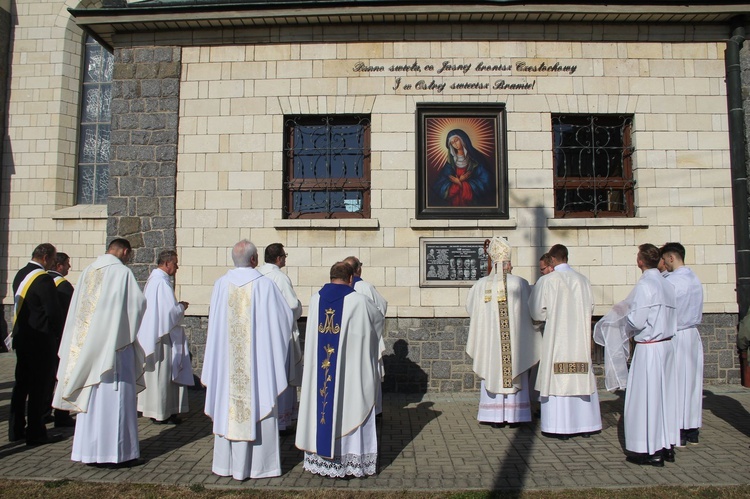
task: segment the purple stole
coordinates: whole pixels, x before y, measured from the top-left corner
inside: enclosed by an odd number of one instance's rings
[[[337,379],[336,373],[339,358],[340,326],[343,314],[343,304],[345,296],[355,291],[348,285],[328,283],[320,290],[319,295],[317,358],[318,371],[317,380],[317,412],[320,416],[317,420],[316,443],[316,453],[322,457],[332,459],[334,454],[333,442],[335,421],[333,419],[334,397]]]

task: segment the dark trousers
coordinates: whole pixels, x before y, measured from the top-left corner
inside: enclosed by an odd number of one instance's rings
[[[55,377],[55,363],[56,353],[52,347],[39,344],[34,348],[22,348],[16,349],[17,362],[15,372],[15,384],[12,392],[10,409],[9,440],[17,440],[25,436],[27,440],[44,440],[47,436],[44,419],[49,410],[49,397],[51,382]],[[28,412],[26,409],[28,400]]]

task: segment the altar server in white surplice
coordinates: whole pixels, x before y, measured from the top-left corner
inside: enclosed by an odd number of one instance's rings
[[[469,291],[466,308],[470,316],[470,325],[466,351],[473,360],[473,370],[482,379],[477,421],[492,423],[496,428],[501,423],[518,423],[531,421],[529,370],[540,361],[541,335],[532,323],[527,304],[532,289],[526,280],[511,274],[511,247],[503,238],[493,237],[488,248],[493,267],[489,275],[477,281]]]
[[[286,364],[287,370],[288,388],[279,396],[278,407],[279,430],[284,432],[293,430],[293,420],[297,420],[297,387],[301,386],[302,374],[302,354],[299,337],[299,332],[297,321],[302,315],[302,305],[293,289],[291,279],[280,269],[286,266],[287,253],[281,243],[274,243],[267,246],[264,253],[265,263],[257,269],[260,273],[274,282],[283,295],[293,314],[293,319],[290,345]]]
[[[591,353],[591,319],[594,303],[589,279],[574,271],[567,263],[569,250],[564,246],[556,243],[548,252],[554,266],[554,271],[539,278],[532,291],[529,303],[530,314],[535,321],[545,321],[540,362],[535,388],[540,392],[541,412],[541,431],[550,436],[562,439],[578,434],[586,436],[601,430],[602,426],[596,382],[592,368]]]
[[[678,423],[681,430],[681,445],[697,444],[699,440],[699,430],[702,424],[702,400],[704,352],[700,334],[697,327],[702,321],[703,297],[702,284],[693,271],[684,265],[685,249],[680,243],[671,242],[664,245],[660,250],[664,264],[669,273],[666,277],[668,282],[674,287],[677,303],[677,332],[673,341],[675,352],[675,364],[678,400],[677,413]]]
[[[383,352],[379,338],[384,318],[373,301],[352,289],[353,268],[345,262],[338,262],[330,270],[330,280],[310,301],[305,341],[304,373],[296,438],[296,446],[305,452],[303,468],[316,474],[332,477],[351,475],[358,477],[376,474],[377,442],[375,419],[376,389],[381,380],[378,365]]]
[[[187,386],[193,386],[194,382],[187,341],[182,323],[188,303],[176,300],[170,277],[175,275],[179,267],[177,253],[173,250],[165,250],[160,253],[157,260],[157,268],[152,271],[146,283],[144,291],[147,301],[147,308],[137,337],[144,350],[146,361],[144,379],[147,388],[138,395],[138,411],[158,424],[178,424],[182,421],[176,414],[188,412],[188,403]]]
[[[53,402],[55,408],[77,413],[71,460],[87,463],[113,463],[125,466],[140,464],[136,402],[137,392],[143,389],[144,353],[136,338],[146,305],[146,301],[133,274],[126,265],[131,255],[131,245],[126,239],[115,239],[109,244],[107,252],[82,272],[71,301],[59,352],[60,362],[57,375],[58,381]]]
[[[236,479],[275,477],[281,475],[281,466],[277,411],[277,398],[287,387],[286,360],[292,332],[292,312],[275,284],[254,269],[258,260],[257,249],[250,241],[242,240],[234,246],[231,256],[236,267],[215,282],[210,305],[206,347],[201,382],[206,386],[205,413],[213,420],[214,448],[212,471],[217,475],[230,476]]]
[[[676,418],[676,382],[674,374],[674,352],[672,341],[676,331],[676,296],[671,286],[661,275],[658,269],[659,251],[654,245],[644,244],[639,247],[637,263],[643,273],[633,292],[631,305],[627,318],[629,328],[633,331],[636,346],[632,357],[625,400],[624,413],[625,449],[640,455],[633,458],[637,463],[663,466],[663,458],[674,461],[672,446],[678,443],[679,434]]]

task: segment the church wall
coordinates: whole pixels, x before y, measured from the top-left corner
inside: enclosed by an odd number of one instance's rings
[[[468,288],[420,288],[419,237],[507,237],[513,247],[514,272],[533,283],[538,278],[537,259],[552,243],[568,245],[571,265],[591,279],[599,316],[628,293],[640,274],[634,262],[638,243],[679,240],[688,248],[687,262],[703,281],[706,300],[703,326],[707,383],[735,383],[734,326],[737,317],[723,50],[718,27],[666,30],[653,26],[588,27],[573,42],[560,27],[430,27],[396,26],[355,30],[326,27],[296,31],[286,37],[276,28],[249,33],[169,38],[175,34],[136,35],[118,44],[116,81],[136,80],[137,64],[166,63],[178,68],[150,90],[168,92],[176,127],[176,171],[167,157],[162,168],[147,170],[128,163],[138,159],[113,157],[115,184],[108,207],[75,205],[75,172],[82,34],[66,13],[76,2],[18,0],[12,42],[7,138],[4,144],[0,221],[3,227],[0,255],[6,320],[13,301],[9,283],[37,243],[49,241],[72,256],[74,284],[79,271],[103,251],[107,236],[126,235],[138,242],[136,272],[142,282],[156,250],[175,243],[181,259],[175,287],[179,298],[191,302],[187,322],[196,368],[201,366],[211,286],[230,264],[230,247],[247,236],[262,250],[267,243],[283,242],[289,255],[287,271],[303,304],[327,279],[330,264],[353,253],[365,263],[363,275],[389,300],[386,341],[393,382],[402,390],[421,390],[423,378],[429,391],[473,391],[478,384],[464,351],[468,322],[464,308]],[[417,220],[415,215],[416,161],[415,111],[417,102],[498,102],[506,103],[510,220]],[[283,116],[320,113],[366,113],[372,117],[372,214],[369,220],[285,220],[282,214]],[[630,113],[634,115],[636,218],[559,220],[553,217],[551,113]],[[426,75],[425,64],[476,64],[479,60],[513,65],[533,61],[576,66],[574,73],[539,73],[451,71]],[[448,83],[467,81],[532,83],[531,90],[404,90],[405,82]],[[355,71],[358,61],[373,67],[419,63],[423,71]],[[126,142],[112,144],[127,154],[146,150],[129,135]],[[121,118],[134,115],[131,101],[114,113]],[[128,59],[129,49],[156,59]]]

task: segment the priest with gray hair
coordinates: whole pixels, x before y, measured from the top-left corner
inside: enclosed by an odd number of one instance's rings
[[[257,246],[247,240],[242,240],[234,246],[231,257],[236,266],[215,282],[210,304],[206,345],[201,381],[206,388],[205,413],[213,420],[214,448],[212,470],[216,475],[231,476],[237,480],[280,476],[281,470],[277,398],[287,387],[286,359],[291,338],[293,315],[277,286],[254,268],[258,262]]]

